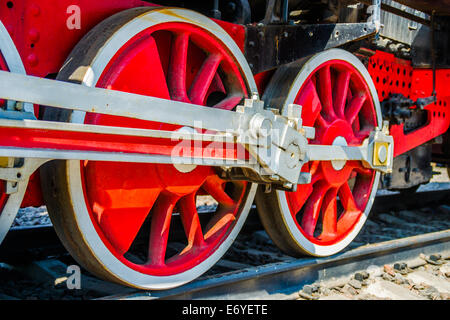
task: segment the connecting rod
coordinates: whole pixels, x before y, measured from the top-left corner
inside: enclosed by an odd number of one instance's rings
[[[86,150],[81,148],[63,149],[57,142],[53,145],[43,144],[41,148],[20,144],[25,138],[26,133],[17,140],[17,145],[0,145],[0,157],[13,157],[47,159],[69,159],[161,163],[191,163],[208,165],[244,167],[249,168],[258,174],[262,181],[272,180],[293,186],[299,183],[308,183],[308,179],[301,178],[301,167],[309,161],[346,161],[353,160],[362,161],[365,166],[384,172],[392,170],[393,140],[389,134],[387,125],[373,131],[361,146],[330,145],[310,145],[307,140],[315,137],[314,128],[303,126],[301,117],[302,107],[297,105],[289,105],[288,116],[280,116],[267,109],[256,93],[242,105],[238,106],[235,112],[158,98],[98,88],[93,88],[71,83],[45,79],[0,71],[0,97],[5,100],[36,104],[88,113],[97,113],[138,119],[206,130],[206,135],[199,130],[189,133],[127,128],[109,127],[68,123],[45,122],[36,120],[12,120],[0,119],[0,129],[11,129],[13,133],[28,130],[30,135],[41,132],[45,141],[45,134],[54,132],[53,141],[58,141],[58,136],[72,133],[74,144],[79,145],[94,141],[100,143],[105,136],[120,141],[132,137],[136,138],[135,145],[144,144],[141,138],[173,139],[175,133],[178,138],[194,142],[199,141],[220,141],[224,143],[233,143],[243,146],[251,157],[231,160],[215,156],[216,163],[207,162],[203,163],[191,155],[185,156],[156,155],[111,148],[107,150],[99,149]],[[78,139],[77,133],[83,136]],[[4,173],[10,176],[12,172]]]

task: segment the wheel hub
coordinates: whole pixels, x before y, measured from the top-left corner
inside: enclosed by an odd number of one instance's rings
[[[346,161],[344,160],[332,160],[331,163],[334,170],[339,171],[343,169],[346,163]],[[348,146],[348,144],[344,137],[340,136],[334,140],[332,145],[343,146]]]
[[[321,129],[320,144],[327,145],[331,145],[348,146],[350,141],[354,140],[354,135],[351,127],[346,120],[337,119],[328,126]],[[347,161],[332,160],[334,161],[321,161],[321,168],[325,179],[329,184],[331,186],[340,186],[349,179],[352,169],[351,165],[346,167]]]

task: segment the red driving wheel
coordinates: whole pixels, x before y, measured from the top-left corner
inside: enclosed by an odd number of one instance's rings
[[[333,254],[343,249],[356,236],[363,224],[371,207],[378,183],[378,173],[374,170],[365,168],[360,161],[315,161],[306,164],[301,171],[311,173],[311,183],[298,185],[296,192],[273,191],[270,195],[258,193],[257,198],[258,209],[268,232],[279,246],[291,255],[306,254],[321,256]],[[290,103],[301,105],[303,125],[314,127],[316,131],[315,137],[309,144],[328,145],[359,146],[380,123],[379,105],[374,87],[366,70],[356,57],[342,50],[330,50],[278,70],[271,82],[263,98],[269,105],[274,105],[273,94],[277,89],[286,100],[280,105],[275,105],[282,110]]]
[[[180,285],[197,277],[209,269],[226,251],[242,226],[254,197],[255,187],[246,182],[225,180],[220,177],[220,168],[202,166],[125,163],[86,161],[67,161],[48,165],[43,171],[44,188],[55,196],[46,199],[50,215],[61,238],[75,258],[93,273],[130,286],[149,289],[164,289]],[[91,70],[81,76],[79,82],[83,82],[91,71],[96,79],[90,84],[103,88],[191,103],[208,107],[232,110],[256,88],[248,66],[238,65],[243,59],[238,48],[220,27],[208,19],[194,12],[178,9],[155,9],[141,8],[126,11],[107,20],[85,37],[71,54],[72,58],[57,78],[68,81],[80,66],[90,66]],[[50,109],[46,118],[90,124],[176,131],[185,129],[177,126],[96,114],[57,113]],[[197,213],[201,199],[208,199],[214,203],[214,211],[203,214]],[[157,154],[171,155],[172,149],[162,144],[151,151]],[[184,232],[183,242],[175,235],[177,223]]]

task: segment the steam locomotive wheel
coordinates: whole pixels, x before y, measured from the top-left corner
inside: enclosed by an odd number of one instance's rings
[[[287,192],[275,190],[268,194],[259,189],[256,198],[256,203],[263,225],[275,243],[285,252],[294,256],[304,255],[325,256],[334,254],[345,248],[356,236],[365,222],[370,210],[378,187],[379,173],[364,167],[360,161],[315,161],[303,166],[302,171],[311,173],[311,184],[298,185],[297,192]],[[316,137],[310,144],[356,146],[361,144],[371,131],[380,126],[382,121],[378,97],[373,83],[366,69],[356,57],[345,51],[338,49],[332,49],[318,54],[312,57],[280,68],[271,80],[263,98],[268,105],[278,108],[282,114],[286,114],[288,105],[294,103],[302,106],[303,125],[316,127]],[[285,97],[282,101],[277,97]]]
[[[6,182],[1,180],[0,181],[0,243],[2,242],[13,222],[22,202],[27,186],[27,181],[24,181],[19,184],[16,192],[9,194],[6,193]],[[0,21],[0,70],[5,71],[9,71],[15,73],[25,74],[25,69],[19,54],[14,43],[4,25]],[[0,100],[0,109],[3,109],[7,107],[8,103],[15,103],[12,101]],[[0,158],[0,167],[8,166],[8,158]],[[24,103],[25,111],[32,111],[32,105]]]
[[[256,185],[244,182],[223,180],[215,168],[202,166],[139,164],[86,161],[62,161],[49,164],[41,170],[44,193],[50,216],[58,234],[69,251],[79,263],[98,276],[133,287],[147,289],[165,289],[181,285],[201,275],[217,262],[235,239],[247,216],[256,192]],[[180,9],[160,9],[138,8],[125,11],[109,18],[92,30],[76,47],[58,76],[58,80],[75,81],[87,85],[231,110],[257,90],[251,71],[237,45],[219,26],[209,19],[194,12]],[[45,118],[49,120],[67,121],[91,124],[124,126],[149,129],[176,130],[184,129],[174,126],[96,114],[73,112],[59,112],[48,108]],[[216,208],[213,212],[199,214],[198,202],[206,197]],[[180,233],[181,229],[183,243],[180,247]]]

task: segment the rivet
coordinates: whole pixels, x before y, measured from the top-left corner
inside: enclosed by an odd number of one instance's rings
[[[37,55],[33,54],[31,54],[27,57],[27,61],[30,66],[34,67],[38,65],[39,61]]]
[[[33,4],[32,6],[31,4],[29,11],[30,9],[30,14],[35,17],[39,16],[41,11],[39,7],[35,4]]]
[[[40,37],[39,31],[38,31],[35,29],[31,29],[30,31],[29,29],[28,36],[29,40],[34,43],[38,42]]]

